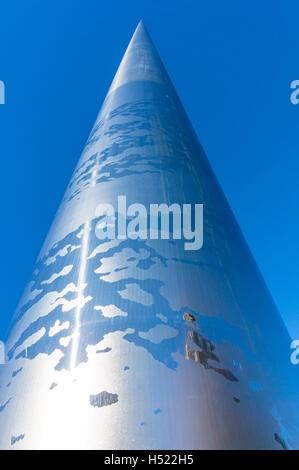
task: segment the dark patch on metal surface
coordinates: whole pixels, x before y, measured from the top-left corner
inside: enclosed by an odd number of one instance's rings
[[[10,400],[8,400],[3,404],[5,405],[0,406],[0,412],[2,412],[4,410],[11,400],[11,398],[8,399]]]
[[[196,321],[196,317],[187,311],[186,310],[183,316],[183,319],[187,321],[188,322],[192,322]]]
[[[51,390],[52,390],[56,387],[57,387],[58,384],[53,382],[49,388]]]
[[[12,377],[14,377],[19,373],[22,371],[23,367],[20,368],[12,373]]]
[[[232,372],[226,369],[220,368],[210,365],[208,361],[212,361],[221,362],[219,358],[212,352],[215,348],[214,344],[206,338],[205,338],[203,334],[196,332],[192,329],[189,329],[187,334],[186,355],[186,359],[194,361],[201,364],[205,369],[209,369],[213,370],[224,377],[227,380],[233,382],[237,382],[239,381]],[[187,343],[190,342],[194,345],[200,349],[194,349]]]
[[[89,400],[91,405],[95,407],[99,407],[108,406],[114,404],[118,402],[118,394],[108,393],[110,392],[104,391],[96,395],[90,395]]]
[[[98,350],[96,351],[97,355],[99,353],[104,353],[108,352],[112,350],[112,348],[108,347],[104,348],[106,349]]]
[[[284,440],[276,433],[274,433],[274,437],[275,441],[277,441],[281,446],[284,450],[288,450],[288,448]]]
[[[212,351],[214,351],[215,347],[212,342],[208,340],[200,333],[195,332],[195,331],[190,329],[188,332],[188,340],[192,342],[204,351],[210,354],[212,359],[220,361],[218,359],[213,353],[212,355]]]
[[[21,434],[17,436],[13,436],[12,434],[11,439],[11,445],[13,445],[19,441],[24,439],[25,435],[23,434]]]
[[[233,400],[237,403],[239,404],[240,403],[240,399],[236,397],[233,397]]]

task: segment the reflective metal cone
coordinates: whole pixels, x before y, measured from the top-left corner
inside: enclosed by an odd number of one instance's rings
[[[298,448],[298,371],[290,362],[290,338],[242,235],[236,221],[142,21],[136,29],[90,135],[34,269],[33,275],[15,314],[6,347],[7,364],[1,367],[0,410],[0,448],[31,449],[263,449]],[[98,204],[109,204],[117,212],[108,220],[111,231],[115,220],[120,233],[125,228],[119,203],[124,204],[124,196],[131,211],[131,217],[137,214],[141,225],[147,224],[150,204],[177,204],[181,210],[184,204],[203,204],[203,247],[195,250],[186,249],[188,233],[181,239],[167,239],[143,237],[135,238],[98,239],[105,221]]]

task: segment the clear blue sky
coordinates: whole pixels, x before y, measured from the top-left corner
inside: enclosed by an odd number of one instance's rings
[[[1,298],[0,339],[4,339],[9,322],[31,273],[36,258],[108,88],[138,21],[143,18],[203,145],[260,268],[293,338],[299,338],[299,247],[299,140],[298,135],[299,107],[290,103],[290,82],[299,78],[299,0],[278,1],[258,0],[147,0],[103,2],[99,0],[17,0],[13,2],[6,0],[0,6],[0,79],[6,83],[6,104],[0,106],[1,203]]]

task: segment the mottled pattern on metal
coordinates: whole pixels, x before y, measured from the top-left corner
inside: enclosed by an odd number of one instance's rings
[[[0,410],[0,448],[27,448],[181,449],[298,448],[298,371],[289,361],[290,338],[246,244],[231,211],[145,28],[142,23],[138,27],[103,105],[37,262],[33,275],[15,314],[6,346],[7,364],[1,367]],[[204,203],[204,246],[198,251],[185,251],[183,240],[97,240],[95,209],[99,203],[111,203],[117,208],[117,195],[126,195],[128,203]]]

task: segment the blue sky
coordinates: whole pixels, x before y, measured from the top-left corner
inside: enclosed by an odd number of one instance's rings
[[[0,149],[2,174],[0,187],[1,231],[1,259],[0,282],[2,305],[0,324],[0,339],[4,339],[10,320],[31,273],[34,263],[109,86],[136,25],[143,18],[243,231],[250,247],[293,338],[299,338],[299,275],[299,215],[299,141],[298,137],[299,107],[290,103],[290,82],[299,78],[298,1],[238,0],[164,0],[103,2],[99,0],[18,0],[11,2],[5,0],[0,6],[0,79],[6,84],[6,104],[0,106]]]

